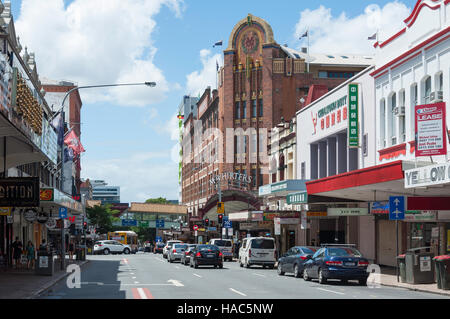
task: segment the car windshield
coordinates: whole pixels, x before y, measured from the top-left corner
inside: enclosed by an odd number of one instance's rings
[[[200,245],[197,247],[199,251],[206,250],[218,250],[219,248],[217,246],[213,245]]]
[[[163,247],[166,245],[163,243],[157,243],[157,246],[159,247]]]
[[[231,241],[219,240],[215,241],[214,240],[214,244],[217,246],[224,247],[232,247],[232,245]]]
[[[316,251],[317,250],[313,248],[303,247],[301,248],[304,253],[309,254],[314,254]]]
[[[187,245],[183,244],[175,244],[174,248],[177,249],[187,249]]]
[[[328,248],[328,255],[332,257],[362,257],[362,254],[357,250],[353,248],[345,247],[341,248]]]
[[[191,245],[189,246],[188,247],[189,252],[190,251],[196,248],[196,245]]]
[[[260,249],[273,249],[274,247],[274,240],[268,239],[253,239],[251,243],[251,248]]]

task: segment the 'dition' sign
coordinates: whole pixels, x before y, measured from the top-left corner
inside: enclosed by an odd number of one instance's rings
[[[39,177],[32,177],[30,178],[12,178],[0,179],[0,206],[11,207],[38,207],[40,203]]]

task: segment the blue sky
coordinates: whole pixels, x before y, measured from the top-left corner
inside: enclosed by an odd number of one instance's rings
[[[120,83],[128,81],[158,81],[158,87],[154,89],[142,88],[116,90],[80,91],[83,100],[82,119],[82,142],[87,152],[82,156],[82,178],[104,179],[111,185],[121,186],[122,202],[142,201],[151,197],[165,197],[178,200],[178,168],[170,156],[176,143],[172,137],[171,129],[176,123],[174,116],[184,93],[196,95],[209,84],[214,85],[215,62],[226,48],[231,31],[236,23],[250,13],[266,20],[272,26],[276,42],[298,48],[303,45],[297,38],[308,26],[311,31],[312,52],[331,53],[344,49],[349,53],[374,53],[367,38],[380,28],[384,37],[398,29],[415,4],[415,0],[390,1],[386,0],[306,1],[291,0],[271,1],[262,0],[228,1],[194,0],[74,0],[68,1],[56,0],[12,0],[12,7],[17,33],[24,47],[35,52],[40,76],[57,80],[72,80],[81,85]],[[344,42],[334,30],[338,29],[349,33]],[[224,40],[224,47],[212,49],[212,45],[219,40]]]

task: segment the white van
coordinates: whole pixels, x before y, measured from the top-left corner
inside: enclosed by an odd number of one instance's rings
[[[228,239],[211,239],[209,243],[211,244],[209,245],[214,245],[218,246],[224,257],[224,261],[228,260],[231,261],[233,260],[233,247],[232,240]]]
[[[249,268],[253,265],[260,265],[264,268],[267,266],[272,269],[274,268],[276,261],[276,253],[275,240],[274,238],[260,237],[251,237],[243,239],[242,245],[239,251],[239,263],[242,268],[245,264],[245,268]]]

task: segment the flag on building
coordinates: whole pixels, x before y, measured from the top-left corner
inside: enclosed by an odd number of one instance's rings
[[[308,32],[310,31],[306,31],[300,38],[300,39],[306,37],[308,37]]]
[[[177,118],[181,120],[184,119],[184,115],[178,115]]]
[[[85,150],[82,145],[79,139],[74,131],[73,130],[65,137],[64,142],[67,146],[73,150],[75,156],[86,151]]]
[[[368,37],[368,40],[376,40],[377,38],[377,33],[376,33],[370,37]]]
[[[222,46],[223,44],[223,40],[216,42],[213,46],[213,48],[217,46]]]

